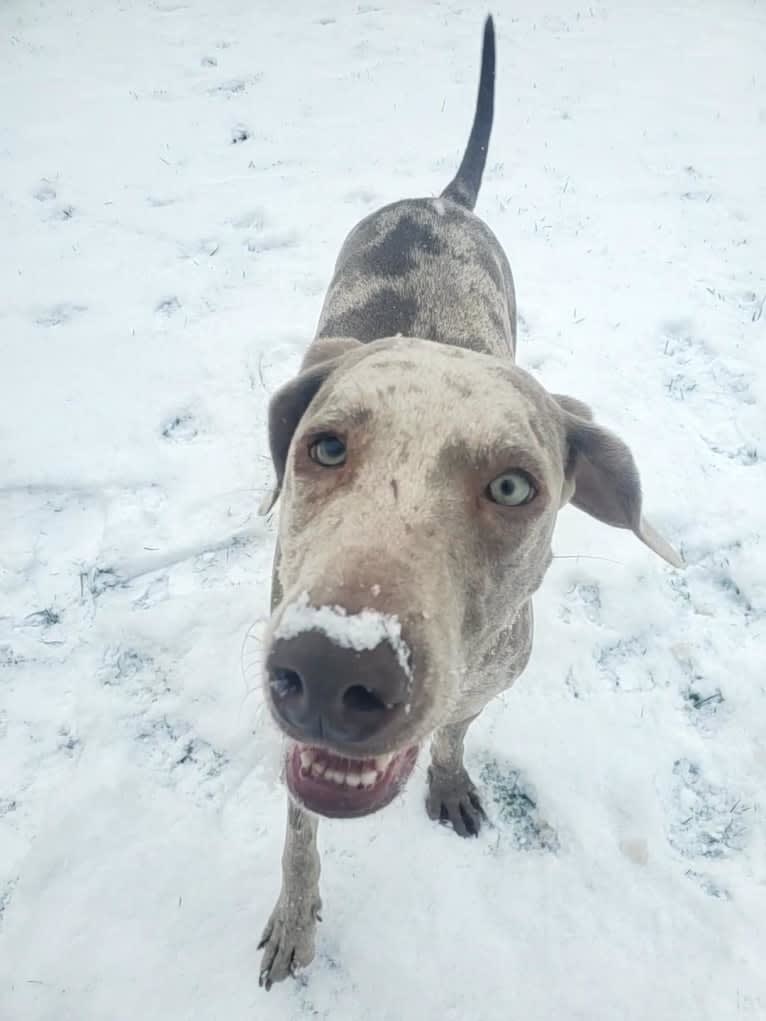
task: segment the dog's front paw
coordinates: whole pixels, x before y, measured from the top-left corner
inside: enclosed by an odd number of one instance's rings
[[[477,791],[467,772],[463,769],[456,773],[447,773],[432,766],[428,769],[428,792],[426,806],[429,817],[452,826],[456,833],[463,837],[477,836],[486,816]]]
[[[259,985],[269,990],[274,983],[295,975],[298,970],[308,965],[314,957],[316,924],[321,918],[321,901],[318,897],[297,903],[293,902],[285,904],[280,898],[265,928],[258,949],[264,950],[259,977]]]

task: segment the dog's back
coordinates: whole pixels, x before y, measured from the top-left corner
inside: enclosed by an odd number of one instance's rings
[[[493,117],[495,66],[495,45],[492,18],[486,19],[478,100],[471,134],[458,172],[439,198],[403,200],[384,207],[361,221],[351,232],[342,247],[320,317],[316,338],[353,337],[364,342],[395,335],[414,336],[497,355],[514,356],[516,329],[516,312],[513,282],[509,262],[493,233],[473,212],[485,164]]]

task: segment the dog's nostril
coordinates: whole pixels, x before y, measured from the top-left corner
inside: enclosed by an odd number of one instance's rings
[[[303,690],[303,681],[299,674],[295,671],[284,668],[274,668],[270,684],[271,688],[274,694],[277,698],[284,699],[293,696],[298,696],[302,694]]]
[[[342,700],[344,707],[353,711],[364,712],[368,712],[379,711],[387,708],[386,704],[376,693],[361,685],[354,685],[346,690],[343,695]]]

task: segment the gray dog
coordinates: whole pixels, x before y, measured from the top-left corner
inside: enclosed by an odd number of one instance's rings
[[[589,408],[574,398],[551,394],[515,363],[516,309],[512,275],[506,256],[490,229],[473,214],[485,162],[493,115],[495,60],[492,18],[486,21],[477,107],[467,148],[456,176],[439,198],[399,201],[367,217],[353,229],[342,247],[314,340],[298,376],[272,397],[268,436],[278,484],[266,511],[281,493],[279,533],[272,588],[272,614],[266,637],[265,686],[271,713],[289,740],[285,769],[289,797],[281,892],[260,944],[264,951],[260,981],[267,988],[311,961],[320,908],[317,815],[347,818],[373,813],[391,801],[406,782],[422,744],[432,738],[426,804],[429,817],[449,824],[462,836],[478,834],[484,812],[477,792],[462,762],[466,729],[491,698],[511,685],[528,662],[532,639],[532,599],[551,561],[551,540],[558,510],[568,502],[607,524],[627,529],[675,567],[681,559],[642,516],[640,480],[631,452],[619,438],[594,423]]]

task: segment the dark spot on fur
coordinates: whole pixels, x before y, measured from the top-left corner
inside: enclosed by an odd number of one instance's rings
[[[462,439],[451,439],[440,449],[435,465],[429,472],[428,485],[437,485],[446,478],[451,478],[468,470],[476,471],[479,467],[479,459],[478,452],[466,441]]]
[[[406,336],[411,335],[419,306],[414,298],[400,293],[393,287],[383,287],[361,306],[348,309],[328,317],[320,332],[320,336],[343,336],[354,337],[363,343],[401,333]]]
[[[377,387],[376,392],[378,400],[383,404],[388,403],[388,398],[391,398],[398,394],[421,394],[425,392],[423,387],[408,380],[403,384],[390,384],[385,387]],[[371,365],[370,369],[383,368],[387,368],[392,364],[396,367],[408,371],[417,371],[414,364],[404,360],[398,360],[397,362],[384,365]]]
[[[535,438],[542,449],[547,449],[552,445],[551,441],[553,438],[551,431],[547,423],[541,422],[535,414],[529,416],[529,426]]]
[[[494,308],[490,308],[488,312],[491,323],[498,336],[509,339],[509,330],[507,321],[500,311]],[[511,331],[510,336],[511,343],[513,344],[513,335]]]
[[[416,364],[412,360],[404,358],[398,358],[396,359],[388,359],[384,362],[374,362],[368,366],[370,370],[387,370],[392,368],[407,372],[416,371]],[[393,384],[389,391],[393,393],[401,389],[400,385]]]
[[[392,478],[390,481],[390,483],[393,495],[395,501],[398,501],[398,484],[396,480]]]
[[[361,429],[368,425],[372,418],[372,410],[360,404],[350,404],[346,406],[337,403],[337,398],[333,391],[333,387],[330,385],[320,391],[311,403],[312,415],[321,416],[329,406],[331,418],[327,428],[348,428]]]
[[[456,262],[467,267],[473,267],[475,271],[472,275],[479,279],[479,273],[490,280],[494,289],[499,294],[505,294],[507,290],[507,283],[504,272],[492,250],[486,248],[484,239],[478,244],[472,243],[470,247],[456,250],[450,250],[449,257]]]
[[[348,420],[355,428],[361,428],[367,425],[370,421],[372,417],[372,411],[368,408],[359,406],[355,406],[348,410]]]
[[[374,241],[361,255],[361,261],[366,271],[376,276],[401,276],[410,272],[415,268],[419,257],[427,256],[436,257],[442,254],[445,249],[444,243],[430,225],[419,221],[410,216],[402,215],[392,229]]]
[[[462,398],[467,399],[473,396],[473,388],[466,382],[455,377],[445,376],[443,381],[446,388],[457,394]]]
[[[498,379],[511,385],[516,385],[518,381],[518,375],[514,372],[513,368],[497,364],[492,364],[487,366],[486,370],[489,374]]]

